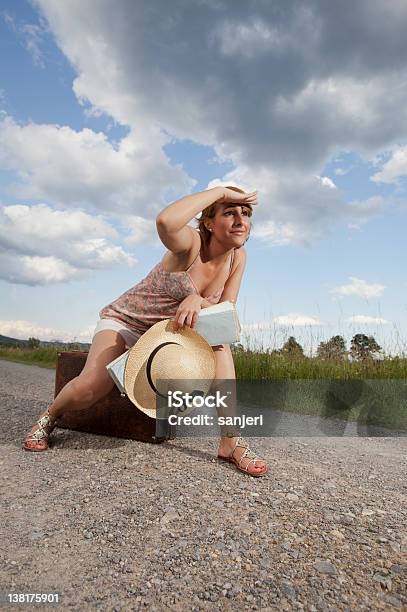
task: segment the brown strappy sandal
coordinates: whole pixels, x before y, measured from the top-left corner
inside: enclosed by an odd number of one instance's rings
[[[252,462],[255,466],[257,462],[265,460],[258,458],[256,454],[250,449],[248,445],[243,439],[244,438],[239,437],[235,444],[235,445],[229,456],[225,457],[218,454],[218,460],[230,462],[235,464],[238,470],[242,471],[244,473],[254,477],[258,477],[265,476],[268,472],[268,468],[266,464],[261,472],[249,472],[248,469],[249,466]],[[234,452],[238,447],[246,449],[238,461],[233,455]],[[244,468],[240,464],[244,458],[249,458],[250,460]]]
[[[52,417],[49,413],[49,407],[46,412],[37,422],[39,428],[32,433],[29,433],[25,438],[22,447],[24,450],[38,452],[48,450],[49,446],[49,436],[50,434],[56,426],[57,418]]]

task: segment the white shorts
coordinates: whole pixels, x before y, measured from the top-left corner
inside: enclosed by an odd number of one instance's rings
[[[131,348],[137,341],[140,338],[141,334],[139,334],[130,329],[124,324],[112,319],[100,319],[97,324],[94,331],[93,338],[99,331],[106,330],[112,330],[116,331],[120,333],[124,340],[126,345],[126,349]]]

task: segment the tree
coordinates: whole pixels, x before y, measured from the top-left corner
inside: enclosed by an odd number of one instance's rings
[[[345,341],[343,337],[338,335],[332,337],[326,342],[321,342],[318,347],[317,352],[317,357],[328,360],[343,360],[347,354]]]
[[[303,348],[296,340],[293,336],[290,336],[281,349],[281,353],[289,356],[290,357],[300,357],[304,356]]]
[[[28,348],[32,349],[34,348],[38,348],[40,345],[40,340],[34,337],[30,337],[28,340]]]
[[[81,344],[77,342],[71,342],[67,343],[66,349],[72,351],[78,351],[82,350]]]
[[[367,336],[364,334],[356,334],[352,339],[350,353],[353,358],[359,361],[363,361],[369,359],[373,359],[375,353],[381,350],[381,348],[373,337],[374,336]]]

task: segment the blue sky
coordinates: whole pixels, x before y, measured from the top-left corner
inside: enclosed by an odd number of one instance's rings
[[[309,352],[333,335],[343,334],[348,344],[355,333],[372,334],[389,354],[405,352],[407,335],[406,280],[401,264],[405,259],[407,147],[406,7],[397,1],[359,2],[356,9],[338,11],[334,4],[308,0],[297,7],[283,2],[255,9],[250,4],[202,3],[191,11],[189,3],[181,1],[175,15],[164,1],[149,2],[149,8],[127,1],[97,2],[3,1],[0,14],[0,333],[13,337],[89,341],[101,308],[142,279],[166,251],[154,232],[157,211],[181,196],[220,184],[236,184],[249,191],[257,189],[259,200],[247,249],[247,267],[237,302],[246,344],[278,347],[293,334]]]

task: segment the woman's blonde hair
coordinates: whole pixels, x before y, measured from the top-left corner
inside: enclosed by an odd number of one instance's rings
[[[202,238],[202,241],[205,247],[209,244],[211,237],[211,232],[206,228],[205,224],[205,220],[209,218],[214,218],[216,211],[216,207],[219,201],[217,200],[209,206],[205,208],[202,212],[200,217],[195,219],[197,222],[197,228],[199,231]],[[226,188],[241,193],[246,193],[245,191],[237,187],[233,186],[226,186]],[[252,207],[248,204],[247,205],[250,209],[249,217],[252,213]],[[249,235],[248,237],[245,242],[249,239]],[[249,234],[250,236],[250,229]]]

